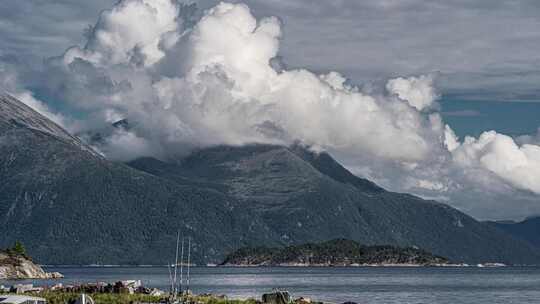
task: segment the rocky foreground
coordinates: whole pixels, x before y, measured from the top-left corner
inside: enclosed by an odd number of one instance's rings
[[[10,253],[4,251],[0,251],[0,279],[42,279],[59,278],[63,277],[61,273],[56,272],[50,273],[44,271],[43,268],[36,264],[27,256]]]
[[[291,246],[283,248],[269,248],[265,247],[243,248],[227,256],[222,264],[232,266],[420,266],[445,265],[449,262],[446,258],[434,255],[426,251],[416,248],[409,247],[403,248],[392,246],[364,246],[354,241],[342,239],[337,239],[331,241],[315,244],[311,243],[297,246]]]

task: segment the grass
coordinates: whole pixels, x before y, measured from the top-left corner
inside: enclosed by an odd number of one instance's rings
[[[140,294],[124,294],[102,293],[97,293],[95,294],[89,294],[94,300],[98,304],[119,304],[142,303],[140,302],[149,303],[156,303],[163,299],[162,298],[148,295]],[[80,294],[79,293],[61,292],[56,292],[51,291],[47,292],[43,292],[35,295],[46,299],[48,304],[65,304],[74,302],[78,298]]]
[[[232,300],[230,299],[218,298],[210,296],[197,296],[193,297],[194,302],[198,303],[207,304],[255,304],[258,302],[257,301],[253,299],[241,300]]]
[[[141,294],[113,293],[93,293],[95,294],[87,294],[93,298],[96,304],[124,304],[147,303],[155,303],[164,302],[166,298]],[[48,291],[30,295],[44,298],[47,300],[47,304],[65,304],[74,303],[76,299],[80,296],[80,293],[49,291]],[[254,299],[242,300],[234,300],[211,296],[190,296],[190,302],[200,304],[255,304],[258,302]]]

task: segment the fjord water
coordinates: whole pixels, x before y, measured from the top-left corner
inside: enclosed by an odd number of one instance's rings
[[[192,271],[191,289],[196,293],[225,294],[232,298],[259,298],[262,293],[278,288],[289,290],[294,297],[305,296],[318,300],[338,303],[349,301],[372,304],[389,303],[408,303],[412,304],[429,303],[454,304],[472,303],[476,304],[517,303],[540,303],[540,267],[466,268],[444,268],[398,267],[387,268],[373,267],[347,268],[303,268],[299,267],[283,268],[194,267]],[[103,281],[108,282],[129,279],[141,279],[146,286],[166,289],[168,284],[168,270],[164,267],[107,267],[103,268],[87,267],[69,267],[54,268],[48,267],[46,271],[60,271],[67,277],[58,281],[0,281],[3,285],[17,283],[32,282],[37,285],[54,284],[60,282],[65,284]]]

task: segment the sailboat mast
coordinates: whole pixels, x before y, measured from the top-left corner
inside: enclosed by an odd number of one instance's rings
[[[168,263],[168,270],[169,274],[170,288],[170,294],[172,295],[174,291],[173,289],[174,289],[172,273],[171,268],[171,263]]]
[[[175,260],[174,270],[173,289],[173,293],[175,298],[177,293],[176,287],[177,285],[177,275],[178,257],[179,245],[179,241],[180,235],[179,237],[179,232],[178,230],[177,235],[176,249]]]
[[[187,271],[187,291],[189,291],[190,279],[190,261],[191,243],[191,237],[188,237],[188,254]]]
[[[182,293],[183,281],[183,273],[184,255],[184,237],[182,237],[181,249],[181,253],[180,270],[180,278],[179,289],[180,293]]]

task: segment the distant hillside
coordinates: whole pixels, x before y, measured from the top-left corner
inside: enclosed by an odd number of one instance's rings
[[[489,224],[508,233],[517,238],[524,240],[528,242],[534,246],[540,249],[540,216],[538,217],[534,217],[528,218],[523,221],[519,222],[486,222]]]
[[[385,244],[402,247],[419,247],[457,262],[477,263],[498,262],[509,264],[535,264],[540,262],[539,253],[523,242],[517,241],[489,225],[485,225],[447,205],[406,194],[389,192],[369,181],[353,175],[327,153],[316,153],[299,144],[290,147],[255,144],[238,147],[220,146],[202,149],[176,161],[162,161],[152,158],[141,158],[128,164],[134,168],[183,185],[210,188],[226,195],[237,202],[232,206],[241,206],[237,211],[250,213],[265,226],[254,223],[250,224],[250,230],[262,228],[269,237],[269,243],[251,241],[252,231],[246,231],[241,240],[235,242],[236,248],[261,246],[277,247],[324,241],[339,238],[350,239],[366,245]]]
[[[340,239],[319,243],[312,243],[282,248],[254,247],[240,249],[226,257],[221,265],[254,266],[293,266],[297,265],[306,266],[340,266],[363,265],[438,265],[448,263],[448,259],[434,255],[423,250],[410,247],[406,248],[402,248],[393,246],[363,246],[356,242],[350,240]]]

